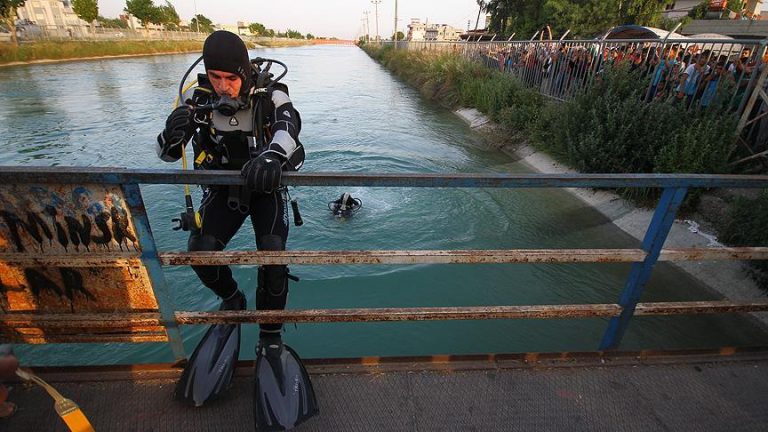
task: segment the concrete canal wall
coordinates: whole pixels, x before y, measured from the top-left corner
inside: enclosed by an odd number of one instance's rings
[[[762,300],[767,296],[748,275],[743,262],[737,261],[699,261],[695,262],[676,262],[670,263],[689,274],[703,285],[731,300],[738,301]],[[614,223],[620,229],[638,240],[642,241],[652,218],[653,210],[639,208],[612,192],[579,188],[568,188],[570,193],[594,208]],[[694,220],[676,220],[664,245],[665,248],[711,247],[715,248],[725,246],[717,242],[715,235],[704,231],[700,228],[701,223]],[[527,143],[516,146],[512,145],[501,145],[501,150],[517,158],[536,172],[553,174],[578,173],[575,169],[562,164]],[[472,128],[492,140],[497,125],[476,109],[460,108],[453,112]],[[764,325],[768,326],[768,313],[756,313],[751,314]]]

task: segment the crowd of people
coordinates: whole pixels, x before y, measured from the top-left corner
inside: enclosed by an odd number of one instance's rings
[[[640,75],[639,85],[643,86],[643,98],[648,101],[669,101],[689,107],[696,105],[704,107],[709,106],[720,88],[727,88],[733,91],[734,109],[738,107],[762,55],[762,64],[768,63],[768,51],[762,52],[751,47],[732,44],[704,44],[705,49],[694,43],[685,44],[671,43],[662,47],[657,44],[641,43],[606,44],[588,43],[581,45],[534,42],[522,44],[499,45],[496,49],[476,50],[470,54],[492,67],[517,76],[526,86],[539,89],[542,94],[564,100],[570,98],[577,90],[585,87],[593,80],[599,79],[607,67],[623,64]]]

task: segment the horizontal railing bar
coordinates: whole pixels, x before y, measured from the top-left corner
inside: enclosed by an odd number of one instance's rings
[[[675,262],[686,261],[726,260],[763,260],[768,259],[768,247],[719,247],[715,248],[676,248],[662,249],[659,261]]]
[[[571,187],[581,188],[652,187],[687,187],[702,188],[721,187],[744,188],[768,188],[768,176],[762,175],[655,174],[483,174],[466,173],[444,174],[425,174],[403,173],[399,174],[319,173],[302,173],[288,172],[283,175],[283,184],[290,186],[359,186],[382,187],[457,187],[480,188],[548,188]],[[244,181],[237,171],[171,170],[160,170],[80,167],[0,167],[0,183],[7,184],[29,183],[82,184],[92,183],[113,184],[139,183],[144,184],[181,184],[240,185]]]
[[[616,304],[583,304],[581,305],[542,305],[520,306],[463,307],[336,309],[252,311],[186,312],[176,312],[177,324],[184,325],[234,323],[319,322],[422,321],[431,320],[476,320],[499,319],[536,319],[610,317],[618,316],[622,308]],[[636,314],[643,316],[723,313],[768,311],[768,301],[750,302],[703,301],[695,302],[639,303]]]
[[[622,308],[616,304],[583,304],[579,305],[532,305],[464,307],[323,309],[259,311],[255,310],[203,312],[189,311],[175,312],[177,324],[184,325],[240,323],[315,322],[321,323],[336,322],[459,320],[514,319],[540,319],[610,317],[618,316]],[[36,316],[32,314],[13,314],[0,316],[0,325],[9,328],[73,328],[122,329],[161,326],[161,319],[158,313],[139,314],[82,314],[78,315],[54,314]],[[635,314],[643,316],[761,312],[768,311],[768,301],[734,301],[716,301],[638,303]]]
[[[333,309],[283,310],[256,311],[176,312],[177,323],[182,325],[230,323],[323,322],[361,322],[386,321],[466,320],[509,319],[583,318],[588,317],[612,317],[620,314],[621,308],[615,304],[589,304],[585,305],[550,305],[516,306],[458,307],[404,308]]]
[[[17,343],[32,344],[69,343],[168,343],[168,338],[165,331],[159,331],[146,334],[124,335],[125,334],[107,335],[93,335],[89,334],[79,335],[44,335],[40,336],[34,335],[7,335],[7,342]]]
[[[168,252],[159,254],[161,264],[171,266],[202,265],[305,265],[412,264],[491,264],[514,263],[604,263],[639,262],[644,260],[646,255],[642,249],[512,249],[508,250],[355,250],[345,251],[333,250],[295,251]],[[54,254],[42,257],[24,253],[2,253],[0,257],[0,262],[13,265],[27,266],[82,267],[100,267],[115,266],[128,267],[140,265],[138,253],[105,254],[101,256]],[[768,247],[737,247],[731,248],[676,248],[666,249],[661,252],[660,260],[669,262],[715,260],[759,260],[768,259]]]
[[[734,313],[759,312],[768,311],[768,301],[741,302],[725,301],[693,301],[691,302],[683,302],[643,303],[638,304],[635,311],[635,315],[639,315],[648,316],[690,314]]]
[[[123,252],[119,253],[99,253],[99,255],[81,254],[51,254],[44,256],[37,255],[29,253],[0,253],[0,262],[8,264],[29,267],[41,267],[45,266],[62,267],[138,267],[142,265],[140,259],[141,255],[137,252]]]
[[[637,262],[644,261],[646,254],[642,249],[516,249],[514,250],[460,250],[354,251],[256,251],[163,253],[159,254],[161,261],[164,265],[257,265],[306,264],[310,265],[329,264],[478,264],[501,263],[586,263],[595,262],[604,263]],[[660,260],[665,261],[731,260],[747,260],[768,259],[768,248],[764,247],[739,248],[684,248],[663,250]]]
[[[223,265],[227,264],[256,265],[304,264],[311,265],[355,264],[479,264],[502,263],[607,262],[629,262],[642,261],[645,257],[645,252],[640,249],[567,249],[563,250],[385,250],[375,251],[361,250],[339,251],[251,251],[164,253],[159,254],[161,261],[164,265]]]
[[[121,328],[162,326],[163,322],[159,313],[139,313],[128,312],[124,313],[113,313],[69,314],[46,314],[42,315],[30,314],[0,314],[0,325],[11,327],[35,327],[70,328],[86,327],[91,328]]]

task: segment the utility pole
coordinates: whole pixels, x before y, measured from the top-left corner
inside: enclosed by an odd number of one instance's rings
[[[194,0],[195,16],[196,28],[196,32],[198,33],[200,32],[199,27],[199,19],[197,11],[196,2],[196,0]]]
[[[370,11],[367,11],[367,10],[363,12],[365,16],[364,21],[365,19],[366,27],[366,42],[370,42],[370,34],[369,17]]]
[[[375,5],[375,12],[376,36],[376,40],[379,41],[380,40],[378,24],[378,6],[381,2],[383,0],[371,0],[371,3]]]
[[[395,49],[397,49],[398,43],[398,28],[397,24],[398,18],[398,0],[395,0],[394,24],[394,36],[393,34],[394,41],[394,45]]]

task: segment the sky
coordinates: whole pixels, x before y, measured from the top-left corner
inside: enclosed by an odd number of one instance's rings
[[[310,33],[316,36],[335,37],[346,39],[355,39],[364,33],[364,11],[370,11],[369,18],[370,34],[375,37],[376,32],[375,7],[370,0],[277,0],[270,2],[262,0],[170,0],[182,20],[188,21],[195,15],[195,10],[218,24],[235,24],[239,21],[263,23],[267,28],[283,31],[289,28],[305,34]],[[406,33],[411,18],[420,18],[422,22],[446,24],[462,29],[466,29],[468,19],[473,29],[477,18],[478,8],[475,0],[398,0],[398,29]],[[390,37],[393,33],[395,0],[380,0],[378,7],[379,21],[378,19],[379,34],[383,37]],[[125,6],[125,0],[99,0],[99,14],[108,18],[116,18],[122,11]],[[164,0],[154,0],[156,5],[164,4]],[[479,25],[483,26],[484,22],[482,16]]]

